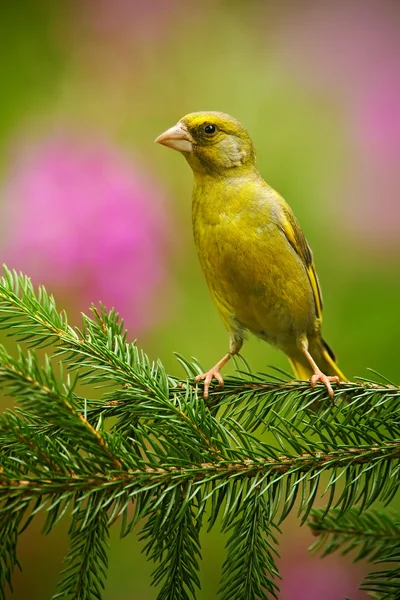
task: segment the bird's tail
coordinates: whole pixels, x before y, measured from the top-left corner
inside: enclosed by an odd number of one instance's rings
[[[345,382],[349,381],[341,371],[336,363],[336,358],[333,352],[329,346],[324,340],[320,339],[315,343],[310,345],[309,350],[315,362],[323,373],[329,376],[338,376],[340,380]],[[298,353],[295,357],[291,356],[289,358],[297,379],[308,379],[312,376],[314,372],[305,355]]]

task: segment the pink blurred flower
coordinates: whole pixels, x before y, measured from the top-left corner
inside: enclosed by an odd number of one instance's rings
[[[365,576],[365,571],[359,563],[352,565],[351,556],[342,557],[338,553],[322,558],[318,555],[309,554],[308,547],[316,540],[307,528],[299,528],[294,519],[289,519],[283,527],[282,545],[280,549],[281,559],[279,565],[282,581],[278,582],[281,592],[279,596],[281,600],[336,600],[348,595],[355,600],[367,600],[367,595],[357,589]]]
[[[357,128],[357,136],[362,148],[366,149],[368,154],[384,167],[395,167],[397,174],[400,161],[400,61],[397,57],[392,67],[394,72],[375,80],[370,88],[366,90],[364,99],[355,121]],[[400,54],[400,42],[398,51]]]
[[[139,0],[114,0],[110,2],[106,0],[84,0],[81,5],[83,17],[92,30],[105,36],[119,40],[129,34],[144,37],[150,34],[155,35],[164,30],[169,20],[173,21],[173,13],[179,4],[178,0],[152,0],[146,3]]]
[[[278,36],[281,48],[294,72],[315,89],[324,90],[330,101],[342,110],[345,132],[348,139],[348,180],[338,189],[332,189],[336,207],[343,216],[343,226],[348,228],[349,237],[359,233],[359,241],[372,252],[383,251],[392,256],[400,244],[398,224],[400,220],[400,178],[399,173],[400,153],[400,38],[398,33],[400,25],[400,4],[389,0],[350,0],[345,3],[329,0],[322,3],[317,0],[306,0],[291,11],[283,21]]]
[[[157,321],[163,305],[156,296],[165,282],[169,250],[170,227],[165,199],[160,191],[133,161],[112,145],[84,140],[73,135],[53,135],[25,149],[12,166],[6,185],[6,214],[2,221],[7,224],[7,231],[3,233],[2,260],[10,267],[27,272],[36,283],[40,282],[68,294],[69,302],[73,299],[80,309],[86,310],[91,302],[101,302],[120,311],[135,335]]]

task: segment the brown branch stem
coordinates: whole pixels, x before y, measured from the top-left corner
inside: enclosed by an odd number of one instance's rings
[[[99,474],[95,476],[56,477],[52,479],[26,478],[19,480],[5,478],[4,473],[0,473],[0,488],[10,490],[29,489],[31,494],[34,490],[39,494],[54,492],[54,488],[66,488],[70,487],[88,490],[98,488],[103,484],[137,483],[142,485],[147,482],[154,484],[163,484],[172,479],[191,480],[195,482],[201,482],[205,479],[222,479],[233,475],[247,477],[253,477],[258,474],[262,475],[275,473],[284,474],[291,470],[302,473],[311,473],[319,470],[346,466],[350,463],[355,465],[369,462],[374,459],[391,460],[400,458],[400,441],[386,444],[381,447],[372,447],[367,449],[347,448],[342,452],[338,451],[325,454],[321,452],[315,453],[308,453],[293,457],[284,455],[276,458],[266,458],[258,461],[246,460],[242,462],[210,463],[201,463],[197,465],[190,465],[186,468],[180,467],[154,467],[147,465],[140,469],[115,472],[105,475]]]

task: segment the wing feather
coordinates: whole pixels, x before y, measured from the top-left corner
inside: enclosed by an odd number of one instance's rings
[[[312,252],[298,223],[292,212],[288,206],[283,206],[282,225],[282,229],[289,242],[304,264],[314,296],[317,318],[322,322],[322,314],[323,306],[321,289],[320,287],[313,260]]]

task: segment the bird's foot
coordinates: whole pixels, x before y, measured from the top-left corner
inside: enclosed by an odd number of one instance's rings
[[[320,371],[316,371],[310,379],[311,386],[314,388],[317,382],[323,383],[326,387],[329,395],[333,402],[334,396],[334,392],[330,382],[337,383],[338,386],[340,386],[340,380],[338,376],[328,376]]]
[[[204,381],[204,389],[203,396],[206,401],[209,396],[209,388],[211,383],[213,379],[217,379],[220,388],[224,388],[224,381],[222,375],[217,367],[213,367],[208,371],[195,377],[195,383],[202,381]]]

